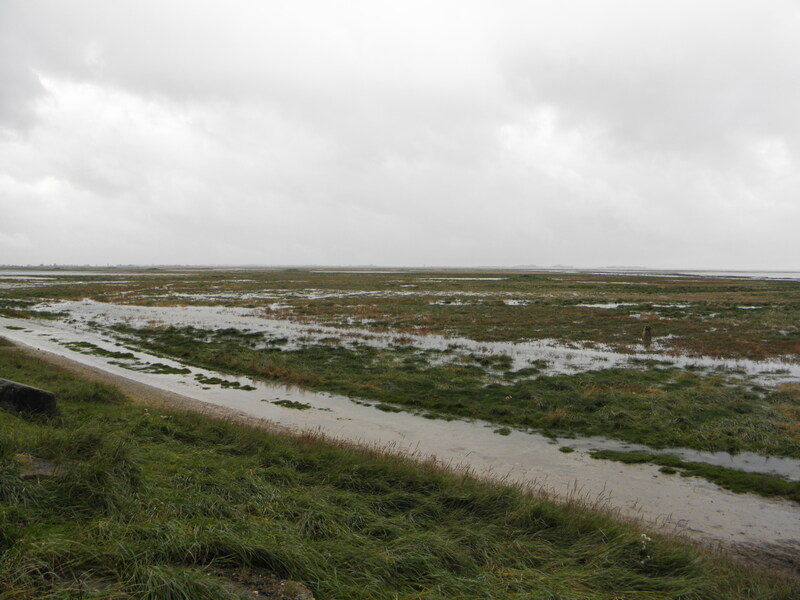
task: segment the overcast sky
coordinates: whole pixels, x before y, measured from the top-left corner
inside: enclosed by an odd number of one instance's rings
[[[800,269],[800,2],[774,0],[445,2],[408,0],[347,2],[0,0],[0,264],[180,264],[572,265],[582,267],[625,265],[671,268]]]

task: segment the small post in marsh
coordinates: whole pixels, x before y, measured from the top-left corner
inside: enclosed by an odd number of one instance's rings
[[[652,341],[652,329],[650,324],[644,326],[642,333],[642,338],[643,344],[647,347],[649,347]]]

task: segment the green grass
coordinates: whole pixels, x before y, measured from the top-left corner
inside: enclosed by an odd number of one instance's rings
[[[280,400],[272,401],[272,403],[281,406],[285,408],[289,408],[299,410],[307,410],[312,408],[312,405],[305,403],[284,399]]]
[[[195,379],[200,383],[207,386],[216,385],[226,389],[231,388],[247,391],[252,391],[256,389],[254,386],[244,385],[236,381],[225,380],[221,378],[213,376],[211,377],[201,374],[196,374]]]
[[[50,312],[38,310],[31,308],[37,304],[37,300],[22,300],[4,297],[8,295],[8,291],[0,291],[0,316],[26,319],[30,318],[45,319],[57,319],[65,317],[65,313]]]
[[[158,362],[156,363],[143,363],[138,361],[132,362],[110,361],[111,364],[130,370],[156,374],[190,374],[191,370],[184,367],[175,367]]]
[[[790,481],[775,475],[744,472],[740,470],[703,463],[685,461],[674,455],[663,455],[640,451],[630,451],[626,452],[606,450],[599,450],[591,453],[592,458],[611,460],[631,464],[649,463],[662,466],[660,471],[667,474],[679,473],[683,476],[701,477],[722,487],[738,493],[750,492],[767,497],[781,497],[800,503],[800,482]]]
[[[72,350],[88,355],[100,356],[108,358],[121,359],[135,359],[135,356],[129,352],[120,352],[107,350],[89,342],[65,342],[61,344]]]
[[[357,344],[348,347],[314,344],[290,351],[271,344],[263,336],[229,329],[216,331],[187,328],[159,328],[135,329],[119,326],[114,330],[145,350],[200,367],[291,384],[378,402],[378,409],[390,411],[399,407],[419,413],[482,419],[497,424],[538,431],[551,435],[598,435],[656,447],[678,447],[731,452],[751,451],[763,454],[800,457],[800,388],[794,385],[772,390],[730,380],[722,375],[707,375],[665,367],[611,369],[574,375],[539,376],[534,379],[507,376],[465,357],[465,362],[437,363],[442,353],[398,345],[383,349]]]
[[[54,418],[28,417],[0,411],[0,599],[9,600],[40,598],[220,599],[236,597],[230,583],[246,573],[271,573],[306,584],[319,599],[547,598],[612,600],[791,599],[800,594],[798,581],[730,562],[666,537],[646,541],[635,528],[620,524],[607,515],[572,506],[558,506],[509,487],[490,484],[395,457],[305,437],[282,437],[193,414],[131,404],[116,389],[82,380],[3,346],[0,350],[0,376],[51,390],[58,396],[60,414]],[[20,454],[52,462],[58,467],[53,477],[23,478]]]

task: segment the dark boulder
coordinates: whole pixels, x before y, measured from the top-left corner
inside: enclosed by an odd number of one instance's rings
[[[55,395],[50,392],[11,381],[0,379],[0,408],[16,412],[51,414],[56,414],[56,402]]]

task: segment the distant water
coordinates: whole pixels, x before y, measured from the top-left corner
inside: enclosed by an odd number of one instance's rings
[[[768,279],[800,280],[800,271],[681,271],[679,275],[686,275],[704,277],[727,278]]]
[[[659,277],[696,277],[741,279],[800,280],[800,271],[733,271],[721,270],[717,271],[709,270],[673,270],[639,269],[627,269],[623,268],[617,269],[611,268],[607,269],[551,269],[555,272],[588,273],[593,274],[642,276]]]
[[[495,270],[518,270],[547,271],[561,273],[579,273],[665,277],[699,277],[722,278],[800,280],[800,271],[770,271],[684,270],[666,270],[639,268],[614,268],[582,269],[574,268],[514,267],[510,268],[496,267]],[[0,269],[0,279],[27,279],[65,277],[132,276],[163,276],[167,274],[186,274],[187,268],[165,268],[155,272],[148,272],[99,268],[91,270],[70,270],[15,267]],[[325,269],[310,271],[317,273],[359,273],[385,274],[401,272],[413,272],[408,269],[374,270],[364,269],[342,270]],[[486,277],[475,278],[453,277],[455,281],[478,279],[486,280]],[[446,280],[451,278],[437,276],[436,280]],[[484,268],[474,268],[477,273]],[[469,269],[463,268],[464,273],[469,272]],[[423,273],[428,270],[418,270]],[[246,270],[247,266],[240,269]]]

